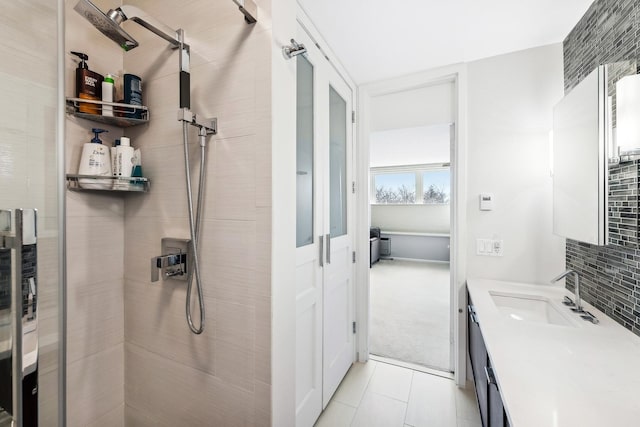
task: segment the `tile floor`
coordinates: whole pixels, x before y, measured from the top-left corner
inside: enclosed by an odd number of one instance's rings
[[[459,389],[452,380],[376,361],[357,363],[352,366],[327,407],[314,427],[396,427],[482,427],[473,388]]]

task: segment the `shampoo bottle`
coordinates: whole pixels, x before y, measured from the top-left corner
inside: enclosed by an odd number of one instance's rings
[[[101,85],[102,89],[102,101],[109,102],[113,102],[114,98],[114,80],[113,75],[107,74],[104,79]],[[102,116],[114,116],[113,106],[107,105],[102,105]]]
[[[127,137],[120,137],[120,145],[115,147],[116,159],[115,165],[116,169],[115,177],[126,178],[113,181],[113,190],[131,190],[131,183],[129,178],[132,176],[134,149],[130,145],[130,139]]]
[[[111,166],[110,152],[108,147],[104,146],[99,138],[99,134],[107,131],[103,129],[93,128],[94,137],[90,142],[83,145],[82,154],[78,172],[79,175],[103,176],[112,177]],[[80,178],[79,183],[82,188],[91,189],[109,189],[111,186],[111,179],[106,179]]]
[[[116,165],[117,171],[119,177],[132,177],[134,150],[130,145],[130,139],[127,137],[120,137],[120,146],[116,146],[117,166]]]
[[[95,72],[90,71],[86,62],[89,58],[85,53],[71,51],[73,52],[70,53],[80,58],[80,62],[76,70],[76,97],[79,98],[100,101],[102,96],[102,88],[101,83],[103,80],[103,76]],[[79,111],[83,113],[96,114],[100,114],[101,110],[98,104],[86,103],[79,103]]]

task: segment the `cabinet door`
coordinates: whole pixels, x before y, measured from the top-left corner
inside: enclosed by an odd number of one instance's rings
[[[489,427],[505,427],[505,415],[504,408],[496,380],[489,362],[485,372],[488,385],[488,403],[489,423]]]
[[[489,423],[488,398],[488,383],[484,370],[488,363],[488,356],[477,319],[474,312],[472,303],[469,297],[468,323],[469,335],[468,345],[469,352],[479,409],[483,426],[488,427]]]

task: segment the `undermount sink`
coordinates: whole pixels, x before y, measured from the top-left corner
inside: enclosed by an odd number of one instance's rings
[[[565,326],[574,326],[551,302],[548,298],[534,295],[516,294],[512,294],[490,291],[489,293],[500,312],[505,315],[514,320],[556,325]]]

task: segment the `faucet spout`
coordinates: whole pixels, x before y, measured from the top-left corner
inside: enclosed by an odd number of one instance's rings
[[[573,311],[580,313],[584,311],[581,303],[580,288],[580,277],[578,273],[571,269],[567,270],[551,280],[551,283],[554,283],[566,277],[566,276],[573,275],[575,284],[575,307]]]

